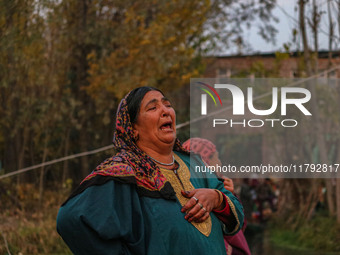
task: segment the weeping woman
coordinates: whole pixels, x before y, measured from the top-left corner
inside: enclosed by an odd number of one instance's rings
[[[131,91],[121,102],[117,111],[114,144],[117,154],[101,163],[92,173],[88,175],[60,208],[57,219],[57,230],[74,254],[115,254],[175,255],[180,254],[192,255],[227,254],[224,245],[223,234],[235,235],[243,225],[243,213],[241,204],[223,185],[216,177],[205,178],[194,171],[195,166],[204,164],[198,155],[189,155],[176,137],[176,114],[169,101],[159,89],[148,87],[141,87]]]

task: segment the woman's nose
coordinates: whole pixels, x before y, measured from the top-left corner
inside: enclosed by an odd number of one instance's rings
[[[163,105],[162,110],[162,116],[166,116],[170,115],[170,110],[167,106]]]

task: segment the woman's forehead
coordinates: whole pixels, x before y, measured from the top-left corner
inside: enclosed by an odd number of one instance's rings
[[[151,91],[147,92],[142,100],[141,105],[144,106],[145,106],[152,103],[156,103],[160,101],[169,101],[169,99],[164,96],[161,92],[157,91]]]

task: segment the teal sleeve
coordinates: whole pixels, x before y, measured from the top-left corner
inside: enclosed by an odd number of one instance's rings
[[[200,166],[205,165],[197,154],[192,154],[191,156],[177,153],[185,163],[186,163],[190,170],[191,176],[191,181],[195,188],[206,188],[217,189],[226,195],[228,201],[227,202],[230,208],[231,213],[227,224],[223,223],[223,232],[228,235],[234,235],[242,228],[244,220],[244,216],[243,207],[240,201],[229,191],[224,188],[223,182],[219,180],[214,173],[200,172],[195,172],[195,166]]]
[[[114,255],[119,254],[145,254],[144,224],[140,202],[136,189],[133,185],[118,183],[113,181],[109,181],[101,186],[91,186],[81,193],[71,199],[64,205],[60,209],[57,218],[57,230],[71,250],[74,254],[91,255],[99,254],[103,255],[110,254]]]
[[[221,181],[216,178],[210,178],[212,177],[205,179],[208,183],[208,187],[210,187],[219,190],[226,195],[227,200],[226,202],[228,203],[232,217],[232,219],[231,220],[227,220],[229,224],[224,224],[223,229],[224,234],[229,235],[233,235],[237,233],[242,228],[244,221],[244,214],[243,207],[241,203],[237,197],[233,195],[230,191],[226,190],[222,181]]]

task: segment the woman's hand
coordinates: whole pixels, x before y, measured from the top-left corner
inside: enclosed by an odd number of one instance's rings
[[[224,188],[228,190],[233,193],[234,193],[234,185],[232,179],[224,177],[223,180],[224,178]]]
[[[220,196],[215,190],[202,188],[203,189],[196,189],[189,191],[182,191],[182,195],[185,197],[190,198],[188,202],[182,207],[181,212],[186,212],[185,219],[189,221],[189,222],[194,221],[198,223],[205,221],[209,217],[209,213],[214,209],[220,206]]]

